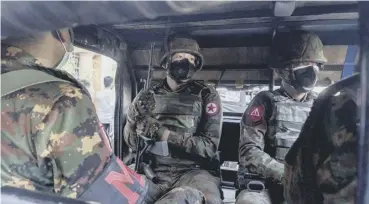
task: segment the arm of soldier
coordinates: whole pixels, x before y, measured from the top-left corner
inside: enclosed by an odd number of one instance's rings
[[[128,146],[133,150],[137,149],[136,148],[137,135],[136,132],[136,123],[134,115],[136,113],[135,111],[135,107],[136,105],[134,100],[129,107],[127,114],[127,119],[126,124],[124,128],[124,139]]]
[[[129,147],[133,150],[137,149],[136,148],[137,134],[137,120],[143,116],[150,116],[155,107],[154,93],[153,90],[149,89],[144,89],[139,92],[132,102],[127,113],[127,121],[126,125],[124,129],[124,138]]]
[[[102,171],[104,167],[109,160],[112,153],[110,145],[104,132],[99,127],[99,123],[94,106],[90,98],[79,89],[69,85],[61,87],[63,95],[54,103],[53,107],[46,108],[50,110],[39,127],[40,130],[34,144],[37,152],[39,161],[46,161],[50,162],[53,173],[54,187],[56,193],[63,196],[74,198],[78,197],[95,179]]]
[[[220,98],[216,90],[214,89],[205,89],[204,91],[209,90],[209,93],[205,95],[204,100],[204,106],[202,114],[202,119],[199,125],[199,135],[194,135],[190,134],[181,132],[176,132],[170,131],[168,138],[169,148],[178,148],[182,149],[188,153],[197,155],[203,158],[210,159],[214,158],[218,149],[221,134],[222,120],[223,116],[222,111],[222,106]]]
[[[302,159],[301,154],[301,147],[299,146],[297,140],[290,149],[286,157],[286,159],[284,169],[284,179],[283,183],[284,191],[283,189],[284,197],[285,199],[288,204],[291,204],[300,203],[300,199],[304,196],[301,195],[301,188],[300,184],[302,183],[301,180],[302,177],[301,166]]]
[[[324,131],[315,141],[318,150],[326,150],[324,151],[317,151],[313,158],[316,175],[316,180],[317,186],[324,198],[324,199],[333,203],[355,203],[355,199],[357,172],[357,140],[360,121],[359,114],[354,110],[357,110],[357,93],[355,89],[352,92],[351,88],[346,88],[337,96],[331,98],[331,109],[327,108],[327,112],[325,115],[323,126]]]
[[[240,128],[239,162],[242,166],[246,168],[252,173],[256,173],[264,176],[267,178],[271,178],[276,181],[280,182],[283,175],[283,164],[279,162],[274,159],[268,154],[264,152],[265,140],[265,135],[267,131],[268,123],[273,113],[273,103],[271,98],[264,93],[261,93],[254,97],[254,98],[244,113],[241,121]]]
[[[341,93],[340,95],[332,98],[328,106],[324,108],[323,117],[319,117],[319,121],[324,121],[324,123],[318,123],[322,126],[316,126],[311,130],[312,125],[307,122],[304,127],[297,141],[295,142],[286,156],[285,177],[284,195],[288,203],[300,203],[306,201],[306,196],[310,196],[312,193],[306,191],[311,189],[306,177],[303,172],[311,172],[317,177],[313,179],[314,185],[319,190],[323,197],[327,198],[330,202],[335,203],[344,201],[348,203],[353,202],[355,197],[352,193],[355,192],[356,172],[356,145],[357,125],[359,120],[356,116],[356,105],[354,101],[348,98],[347,94]],[[312,158],[313,165],[308,168],[304,167],[303,154],[308,158]],[[305,133],[309,134],[302,140]],[[313,108],[315,115],[317,110]],[[313,115],[312,110],[309,117]],[[310,140],[307,143],[306,139]]]

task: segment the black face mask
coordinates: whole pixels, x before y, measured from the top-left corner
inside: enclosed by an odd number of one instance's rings
[[[290,83],[289,84],[293,86],[296,90],[302,93],[311,92],[314,88],[318,78],[318,76],[317,76],[319,68],[318,68],[314,66],[308,66],[310,67],[300,68],[302,69],[291,70],[291,73],[289,77],[290,79]]]
[[[182,60],[175,61],[171,63],[169,68],[168,69],[168,73],[170,77],[178,83],[183,83],[187,81],[193,76],[196,71],[195,66],[194,64],[190,63],[188,59],[180,59]]]

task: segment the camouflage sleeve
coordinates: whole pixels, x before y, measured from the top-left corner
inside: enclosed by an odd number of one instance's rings
[[[48,112],[42,123],[38,127],[37,137],[34,137],[34,143],[39,161],[47,161],[51,164],[49,168],[52,168],[55,193],[64,196],[74,198],[78,197],[95,179],[102,171],[104,166],[109,160],[112,152],[106,136],[100,127],[94,106],[90,98],[80,89],[67,84],[61,84],[60,87],[62,94],[53,105],[53,107],[37,107],[40,109]]]
[[[128,146],[134,151],[135,151],[136,147],[137,136],[136,133],[136,123],[135,119],[134,114],[136,114],[135,105],[136,107],[136,100],[132,100],[134,101],[130,104],[127,114],[127,120],[126,124],[124,128],[124,139]],[[137,95],[136,98],[138,97]]]
[[[302,143],[296,147],[292,147],[286,158],[284,194],[286,201],[293,204],[306,203],[305,199],[308,183],[304,172],[311,172],[317,177],[312,181],[316,181],[316,187],[326,203],[354,203],[356,190],[356,144],[357,126],[359,119],[356,115],[357,106],[354,100],[342,92],[339,96],[333,97],[328,106],[324,108],[324,112],[323,117],[319,117],[319,121],[324,121],[321,126],[317,126],[311,130],[311,135],[307,135],[309,140],[309,151],[303,147]],[[304,166],[303,155],[304,157],[312,158],[312,167],[308,169]],[[299,140],[305,132],[311,128],[303,128]],[[304,125],[308,127],[312,125]],[[312,122],[315,122],[314,117]]]
[[[264,151],[265,143],[265,137],[269,121],[273,113],[273,103],[271,97],[262,92],[255,96],[246,110],[243,115],[240,126],[239,160],[240,165],[242,169],[247,169],[251,173],[256,173],[262,175],[267,178],[270,178],[280,183],[283,175],[283,164],[277,161]]]
[[[124,139],[127,144],[132,150],[136,150],[136,143],[137,139],[136,126],[137,121],[136,121],[139,115],[146,115],[151,113],[155,105],[155,102],[152,94],[153,94],[152,90],[151,89],[149,90],[141,90],[134,99],[130,105],[127,114],[127,120],[126,124],[124,128]]]
[[[215,157],[218,149],[220,140],[223,114],[222,111],[222,106],[220,98],[216,90],[214,89],[205,89],[202,91],[211,90],[204,97],[202,119],[200,123],[198,128],[199,130],[197,135],[187,134],[189,133],[175,132],[171,131],[168,138],[169,149],[178,148],[183,150],[188,153],[207,159],[211,159]]]

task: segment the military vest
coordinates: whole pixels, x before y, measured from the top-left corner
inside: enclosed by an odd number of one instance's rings
[[[154,118],[161,122],[160,123],[171,131],[186,133],[192,135],[196,133],[202,116],[203,108],[202,89],[204,88],[196,84],[191,84],[188,86],[192,86],[195,88],[191,88],[191,93],[185,92],[186,93],[178,92],[180,93],[172,92],[163,92],[155,90],[156,89],[154,86],[154,98],[156,103],[155,108],[152,113]],[[186,168],[190,168],[194,166],[198,166],[199,163],[190,159],[185,159],[181,156],[182,157],[177,156],[178,152],[172,152],[170,151],[167,157],[153,155],[155,159],[155,164],[165,164],[165,166],[186,166]]]
[[[181,93],[167,93],[165,94],[156,94],[154,95],[156,106],[153,112],[155,118],[171,131],[185,132],[186,133],[194,134],[200,121],[202,113],[202,99],[200,95]]]
[[[284,161],[285,156],[292,145],[295,142],[299,135],[303,125],[308,117],[311,107],[313,103],[313,100],[302,102],[295,101],[278,93],[273,96],[275,116],[274,124],[270,125],[274,125],[275,133],[275,139],[274,143],[275,149],[275,159],[282,162]],[[267,129],[272,129],[271,127]]]

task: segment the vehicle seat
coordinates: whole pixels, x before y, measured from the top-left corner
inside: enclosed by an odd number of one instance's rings
[[[12,204],[16,203],[29,204],[39,203],[58,204],[62,204],[66,203],[71,204],[88,204],[87,202],[79,200],[77,200],[65,197],[58,196],[50,194],[27,190],[8,186],[6,186],[1,188],[1,203],[4,204]]]

